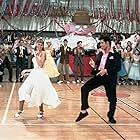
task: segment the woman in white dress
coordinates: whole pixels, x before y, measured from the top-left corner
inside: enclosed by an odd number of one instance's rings
[[[33,69],[24,70],[21,75],[25,75],[26,72],[30,72],[29,76],[26,79],[19,89],[19,93],[18,91],[19,97],[19,109],[17,113],[16,112],[15,117],[19,117],[23,112],[23,108],[25,100],[27,102],[29,107],[35,106],[39,107],[39,111],[40,111],[37,117],[42,118],[44,110],[43,109],[43,104],[47,105],[50,108],[56,108],[61,102],[59,99],[55,89],[52,84],[47,73],[43,68],[44,63],[46,58],[46,54],[44,50],[44,44],[43,40],[39,39],[36,43],[36,50],[35,57],[33,57],[33,61],[34,67]]]

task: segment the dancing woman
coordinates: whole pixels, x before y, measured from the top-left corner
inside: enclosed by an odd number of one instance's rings
[[[17,113],[16,112],[15,117],[19,117],[24,111],[23,110],[24,103],[25,101],[27,102],[29,107],[35,106],[39,107],[39,113],[37,116],[38,118],[42,118],[44,110],[43,109],[43,104],[47,105],[50,108],[55,108],[61,103],[59,99],[55,89],[52,84],[47,73],[43,68],[44,63],[46,58],[46,54],[44,50],[44,44],[43,40],[39,39],[36,43],[36,51],[35,56],[32,61],[33,61],[34,67],[33,69],[24,70],[21,75],[25,75],[25,73],[30,72],[29,76],[28,76],[19,89],[19,93],[18,91],[19,97],[19,109]]]

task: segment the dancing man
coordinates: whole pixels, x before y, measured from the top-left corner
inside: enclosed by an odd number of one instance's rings
[[[96,58],[95,64],[94,66],[92,65],[94,68],[94,76],[84,84],[81,88],[81,110],[79,115],[75,122],[77,122],[81,120],[87,116],[88,114],[87,110],[89,107],[88,100],[89,92],[94,89],[98,87],[103,85],[105,88],[106,94],[110,103],[109,107],[109,111],[107,114],[110,123],[116,123],[116,121],[114,118],[114,114],[115,112],[117,99],[116,94],[117,77],[117,73],[121,68],[121,62],[119,54],[117,52],[113,52],[113,51],[111,48],[111,41],[109,37],[107,36],[101,36],[100,39],[100,44],[102,51],[100,52],[99,53]]]

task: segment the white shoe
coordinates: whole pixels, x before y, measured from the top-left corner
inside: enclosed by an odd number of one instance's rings
[[[84,84],[84,81],[81,81],[82,84]]]
[[[81,81],[77,80],[77,84],[78,83]]]
[[[24,112],[24,110],[20,111],[22,110],[18,110],[18,112],[14,115],[16,119],[17,118]]]
[[[57,84],[60,84],[64,82],[60,80],[60,81],[57,82]]]
[[[72,81],[73,84],[76,84],[76,81]]]
[[[70,82],[68,81],[65,83],[70,84]]]
[[[43,118],[43,112],[39,112],[37,115],[37,118]]]
[[[0,86],[1,87],[2,87],[1,83]]]

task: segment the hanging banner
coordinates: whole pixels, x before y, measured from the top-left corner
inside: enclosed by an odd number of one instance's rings
[[[7,5],[7,0],[3,0],[1,6],[2,4],[1,9],[1,14],[2,16],[6,13],[5,12]]]

